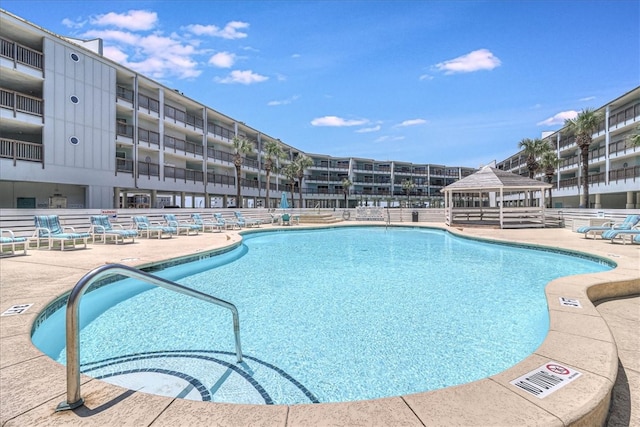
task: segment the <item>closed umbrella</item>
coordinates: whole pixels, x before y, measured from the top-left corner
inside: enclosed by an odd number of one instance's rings
[[[286,195],[283,191],[281,198],[280,207],[282,209],[288,209],[289,207]]]

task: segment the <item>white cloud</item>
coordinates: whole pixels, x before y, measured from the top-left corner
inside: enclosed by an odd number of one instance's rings
[[[423,119],[409,119],[411,120],[406,120],[395,126],[398,127],[404,127],[420,125],[428,123],[427,122],[427,121]]]
[[[91,19],[92,24],[100,26],[113,26],[133,31],[148,30],[155,28],[158,18],[156,12],[141,10],[131,10],[126,13],[120,14],[112,12],[103,15],[99,15]]]
[[[366,128],[362,128],[355,131],[355,132],[360,133],[365,133],[376,132],[380,130],[381,128],[381,126],[379,125],[375,125],[377,126]]]
[[[295,95],[285,100],[277,100],[271,101],[266,104],[269,106],[274,106],[285,105],[290,104],[296,100],[299,99],[299,95]]]
[[[235,54],[227,52],[218,52],[211,57],[208,62],[209,64],[219,68],[228,68],[232,67],[236,60]]]
[[[237,83],[247,85],[262,82],[268,80],[268,77],[255,73],[250,70],[233,70],[228,76],[223,78],[217,77],[215,79],[216,82],[223,84],[233,84]]]
[[[419,76],[419,80],[422,81],[429,80],[433,80],[434,78],[433,76],[426,74],[424,74]]]
[[[440,71],[444,71],[445,74],[465,73],[478,71],[481,70],[491,70],[501,65],[500,59],[493,55],[493,53],[486,49],[480,49],[462,56],[436,64],[435,68]]]
[[[241,21],[231,21],[225,25],[222,29],[214,25],[207,25],[195,24],[186,26],[185,28],[192,33],[199,36],[204,35],[216,37],[220,37],[226,39],[238,39],[245,38],[248,36],[246,32],[240,31],[249,27],[249,24]]]
[[[90,38],[100,38],[106,41],[111,41],[128,45],[133,46],[137,46],[141,38],[141,37],[133,33],[125,31],[115,30],[90,30],[84,33],[83,32],[83,37]]]
[[[566,120],[575,118],[578,114],[578,112],[573,110],[561,112],[547,119],[537,123],[538,126],[542,126],[563,125]]]
[[[68,18],[64,18],[61,23],[66,27],[74,29],[79,29],[83,27],[87,22],[86,20],[76,21],[72,21],[72,20]]]
[[[579,101],[583,102],[592,101],[590,100],[594,100],[597,98],[594,96],[590,96],[586,97],[579,99]]]
[[[368,123],[368,120],[364,119],[353,119],[349,120],[335,116],[323,116],[325,117],[316,118],[311,121],[312,126],[340,127],[359,126]]]
[[[404,140],[406,138],[403,136],[394,136],[394,137],[386,135],[387,136],[382,136],[376,139],[374,142],[378,143],[385,142],[391,142]]]

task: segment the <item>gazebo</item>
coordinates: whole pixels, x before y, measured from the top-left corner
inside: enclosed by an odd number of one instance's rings
[[[450,226],[487,226],[499,228],[522,228],[545,227],[545,190],[552,187],[552,185],[495,168],[486,165],[477,172],[447,186],[442,191],[445,197],[445,206],[446,224]],[[533,195],[536,191],[539,195],[539,202],[537,207]]]

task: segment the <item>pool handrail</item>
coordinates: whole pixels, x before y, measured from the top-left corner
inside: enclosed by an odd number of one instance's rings
[[[242,363],[242,355],[239,332],[239,318],[238,311],[234,304],[201,292],[128,266],[117,264],[107,264],[96,268],[88,273],[80,279],[71,291],[68,298],[66,308],[66,353],[67,361],[66,368],[67,390],[67,400],[57,405],[56,412],[66,410],[74,409],[83,405],[85,400],[81,397],[80,388],[79,313],[80,300],[87,289],[99,279],[115,274],[119,274],[136,279],[227,308],[232,312],[235,338],[236,354],[238,363]]]

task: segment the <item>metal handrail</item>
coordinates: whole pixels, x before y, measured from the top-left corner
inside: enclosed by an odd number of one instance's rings
[[[233,315],[233,325],[235,337],[236,354],[238,363],[242,363],[242,355],[239,332],[239,318],[237,308],[231,303],[153,275],[134,268],[119,264],[107,264],[93,270],[82,277],[70,292],[66,308],[66,316],[67,400],[57,406],[56,411],[74,409],[83,405],[84,401],[80,393],[80,362],[79,339],[79,308],[81,298],[90,285],[102,278],[116,274],[120,274],[218,305],[230,309]]]

